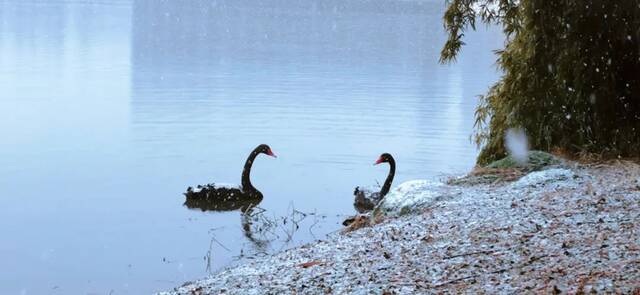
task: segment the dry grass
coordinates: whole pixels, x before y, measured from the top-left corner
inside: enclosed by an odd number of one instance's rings
[[[577,153],[558,148],[553,148],[550,153],[555,156],[559,158],[568,160],[576,162],[582,165],[599,165],[603,164],[610,165],[615,165],[621,161],[626,161],[635,163],[640,164],[640,157],[620,157],[614,154],[600,153],[596,153],[584,151],[577,152]]]
[[[341,231],[342,233],[346,233],[358,230],[359,229],[371,226],[371,218],[367,215],[357,215],[353,217],[348,219],[342,224],[347,226]]]

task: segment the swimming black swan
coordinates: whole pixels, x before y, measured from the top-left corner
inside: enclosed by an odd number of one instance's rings
[[[262,200],[262,193],[255,188],[251,183],[250,178],[250,173],[252,165],[256,157],[260,154],[265,154],[273,157],[277,157],[268,145],[262,143],[252,151],[246,161],[242,174],[240,187],[230,187],[217,185],[213,184],[199,185],[195,188],[189,187],[185,193],[186,199],[185,205],[189,208],[199,208],[203,210],[222,211],[228,211],[238,209],[244,211],[248,208],[258,203]]]
[[[354,205],[355,209],[360,213],[362,213],[373,210],[374,208],[390,190],[391,186],[395,173],[396,166],[394,158],[388,153],[383,153],[374,164],[375,165],[382,163],[389,163],[390,167],[389,173],[380,191],[378,192],[372,192],[368,190],[358,187],[355,188],[354,195],[355,196]]]

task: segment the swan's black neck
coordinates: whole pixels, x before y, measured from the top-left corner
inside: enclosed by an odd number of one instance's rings
[[[385,196],[390,190],[391,186],[395,173],[396,166],[395,162],[396,161],[392,158],[389,159],[390,170],[388,175],[380,191],[380,196]]]
[[[259,153],[258,149],[256,147],[251,153],[246,160],[242,174],[241,182],[242,188],[244,192],[253,192],[257,191],[253,186],[251,183],[250,178],[250,173],[252,165],[255,159]]]

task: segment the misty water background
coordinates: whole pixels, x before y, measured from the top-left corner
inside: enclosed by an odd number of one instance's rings
[[[468,44],[455,65],[438,65],[439,51],[445,39],[441,21],[445,1],[360,0],[170,1],[0,0],[0,236],[0,294],[140,294],[169,288],[208,275],[205,256],[211,252],[211,272],[238,262],[237,255],[256,253],[256,247],[242,235],[239,212],[214,213],[189,210],[182,206],[186,186],[213,181],[239,183],[242,166],[249,152],[259,143],[269,143],[279,158],[261,157],[255,162],[251,180],[266,196],[260,206],[273,216],[285,215],[291,207],[323,216],[312,230],[298,230],[290,243],[274,242],[266,246],[267,253],[314,240],[340,228],[343,217],[353,213],[352,194],[355,185],[372,185],[385,179],[388,167],[371,165],[381,152],[393,153],[399,166],[393,186],[410,179],[443,177],[450,173],[461,173],[473,166],[477,151],[469,140],[477,98],[498,78],[491,50],[501,48],[503,37],[497,28],[483,28],[464,37]],[[213,237],[231,251],[212,242]]]

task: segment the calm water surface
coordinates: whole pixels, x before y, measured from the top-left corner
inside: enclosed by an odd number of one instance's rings
[[[351,194],[355,185],[372,185],[385,179],[387,166],[371,166],[381,152],[391,152],[399,164],[395,183],[418,178],[437,178],[449,173],[460,173],[471,167],[477,152],[469,140],[477,94],[482,94],[497,77],[491,50],[499,48],[503,38],[495,28],[467,35],[468,45],[455,65],[438,65],[438,54],[445,37],[442,28],[443,1],[360,0],[170,1],[0,0],[0,237],[0,294],[140,294],[170,288],[240,261],[319,238],[340,228],[341,219],[353,212]],[[260,243],[246,237],[239,212],[212,213],[185,209],[182,193],[187,185],[216,181],[238,183],[246,155],[259,143],[269,143],[280,158],[258,157],[251,178],[266,197],[259,206],[275,221],[295,211],[311,212],[290,240],[284,227],[272,228]]]

